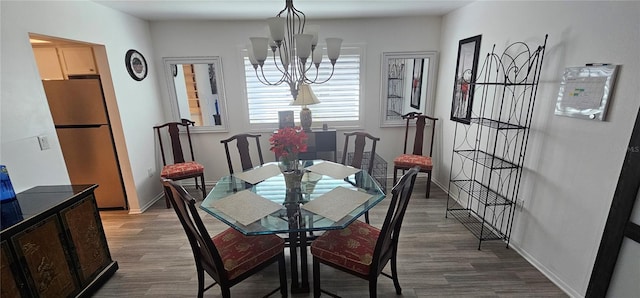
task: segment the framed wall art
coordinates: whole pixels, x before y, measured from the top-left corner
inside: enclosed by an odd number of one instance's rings
[[[423,63],[423,59],[414,59],[413,69],[412,84],[411,93],[410,106],[416,109],[420,109],[420,101],[422,90],[422,80],[424,64]]]
[[[472,37],[460,40],[459,43],[454,84],[451,114],[451,120],[467,124],[470,123],[472,111],[474,91],[474,87],[477,71],[481,39],[481,35],[477,35]]]
[[[280,111],[278,112],[279,118],[279,128],[291,127],[295,127],[294,116],[294,112],[292,111]]]

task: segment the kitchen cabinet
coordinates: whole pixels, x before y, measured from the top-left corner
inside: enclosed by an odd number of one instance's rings
[[[23,220],[1,231],[2,246],[1,255],[2,284],[1,297],[88,297],[118,269],[118,264],[111,259],[95,199],[94,192],[97,185],[61,185],[59,186],[38,186],[18,194],[17,198],[22,214]]]
[[[98,72],[95,61],[92,47],[58,47],[62,64],[65,68],[65,73],[68,75],[97,74]]]
[[[64,79],[64,75],[62,71],[56,48],[50,47],[46,48],[42,47],[34,47],[33,50],[37,65],[38,65],[39,72],[42,80],[60,80]]]

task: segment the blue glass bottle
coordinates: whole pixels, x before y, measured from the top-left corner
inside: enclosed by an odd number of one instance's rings
[[[3,230],[23,220],[22,212],[9,176],[8,171],[5,165],[0,165],[0,215],[1,229]]]

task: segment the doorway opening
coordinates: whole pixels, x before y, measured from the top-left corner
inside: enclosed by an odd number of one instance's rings
[[[126,185],[134,185],[125,181],[124,177],[132,177],[112,81],[106,57],[105,47],[101,45],[30,33],[30,40],[56,130],[56,134],[62,151],[71,184],[98,184],[95,194],[98,207],[102,210],[115,209],[119,210],[128,209],[127,190]]]

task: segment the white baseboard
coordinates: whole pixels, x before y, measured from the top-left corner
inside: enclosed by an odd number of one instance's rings
[[[551,281],[568,295],[575,298],[580,297],[584,297],[584,295],[579,293],[574,289],[567,284],[560,278],[554,273],[545,266],[539,262],[533,257],[520,247],[518,244],[511,241],[509,247],[514,250]]]
[[[510,240],[509,247],[515,251],[557,286],[568,295],[572,297],[584,297],[566,283],[554,273],[542,264],[529,254],[516,243]],[[453,199],[458,201],[458,197],[448,194],[448,189],[444,187],[444,184],[438,181],[432,179],[432,183],[433,183],[439,187]]]
[[[129,214],[140,214],[147,210],[148,209],[159,200],[164,199],[164,192],[162,192],[158,194],[151,200],[146,204],[140,208],[138,209],[129,209]]]

